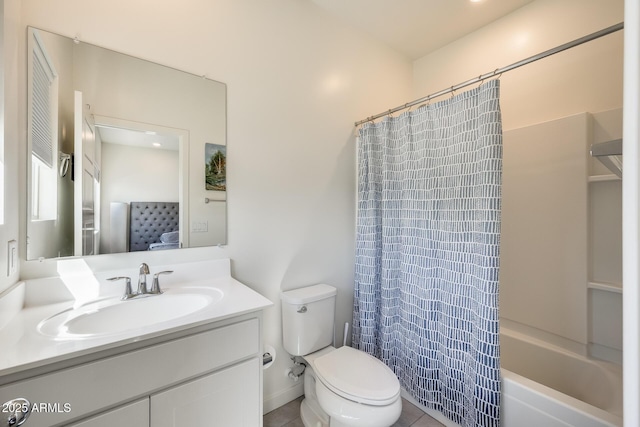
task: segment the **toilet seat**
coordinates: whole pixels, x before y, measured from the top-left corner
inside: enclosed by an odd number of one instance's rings
[[[346,346],[344,346],[314,359],[314,370],[318,379],[333,392],[346,399],[360,403],[375,406],[382,406],[392,404],[397,400],[400,393],[400,385],[397,378],[390,368],[374,357],[366,353]]]

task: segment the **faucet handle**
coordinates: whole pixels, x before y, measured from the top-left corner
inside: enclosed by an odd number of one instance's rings
[[[162,271],[155,274],[154,274],[153,278],[152,287],[149,293],[152,294],[159,294],[163,293],[163,292],[160,287],[159,280],[159,276],[163,274],[170,274],[174,271],[170,270],[168,271]]]
[[[121,299],[124,300],[130,299],[136,296],[137,295],[132,292],[131,285],[131,280],[129,277],[119,276],[117,277],[112,277],[107,279],[107,280],[112,281],[125,280],[125,290],[124,294]]]

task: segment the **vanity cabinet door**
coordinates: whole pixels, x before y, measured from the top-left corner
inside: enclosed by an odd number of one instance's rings
[[[60,405],[69,404],[72,411],[32,412],[27,425],[33,427],[61,426],[103,410],[116,407],[134,400],[202,376],[215,370],[229,366],[239,361],[258,356],[260,347],[259,322],[256,317],[238,322],[113,356],[9,384],[0,387],[0,403],[22,396],[34,403],[56,403]],[[260,370],[252,372],[259,382]],[[231,423],[224,427],[237,427]]]
[[[149,399],[145,398],[136,402],[119,407],[104,413],[70,425],[68,427],[111,427],[115,426],[122,427],[141,427],[149,425]]]
[[[260,408],[260,369],[258,357],[202,377],[160,393],[151,396],[151,427],[181,427],[185,426],[194,427],[258,427],[262,425],[262,416]]]

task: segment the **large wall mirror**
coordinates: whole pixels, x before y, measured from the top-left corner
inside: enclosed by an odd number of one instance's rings
[[[28,142],[27,260],[217,245],[226,243],[226,85],[218,82],[38,29],[29,28],[27,36]]]

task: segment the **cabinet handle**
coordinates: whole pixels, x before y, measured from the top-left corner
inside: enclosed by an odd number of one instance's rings
[[[30,414],[31,405],[28,399],[22,398],[17,398],[2,404],[2,411],[9,414],[6,424],[8,426],[19,426],[23,424],[28,418]]]

